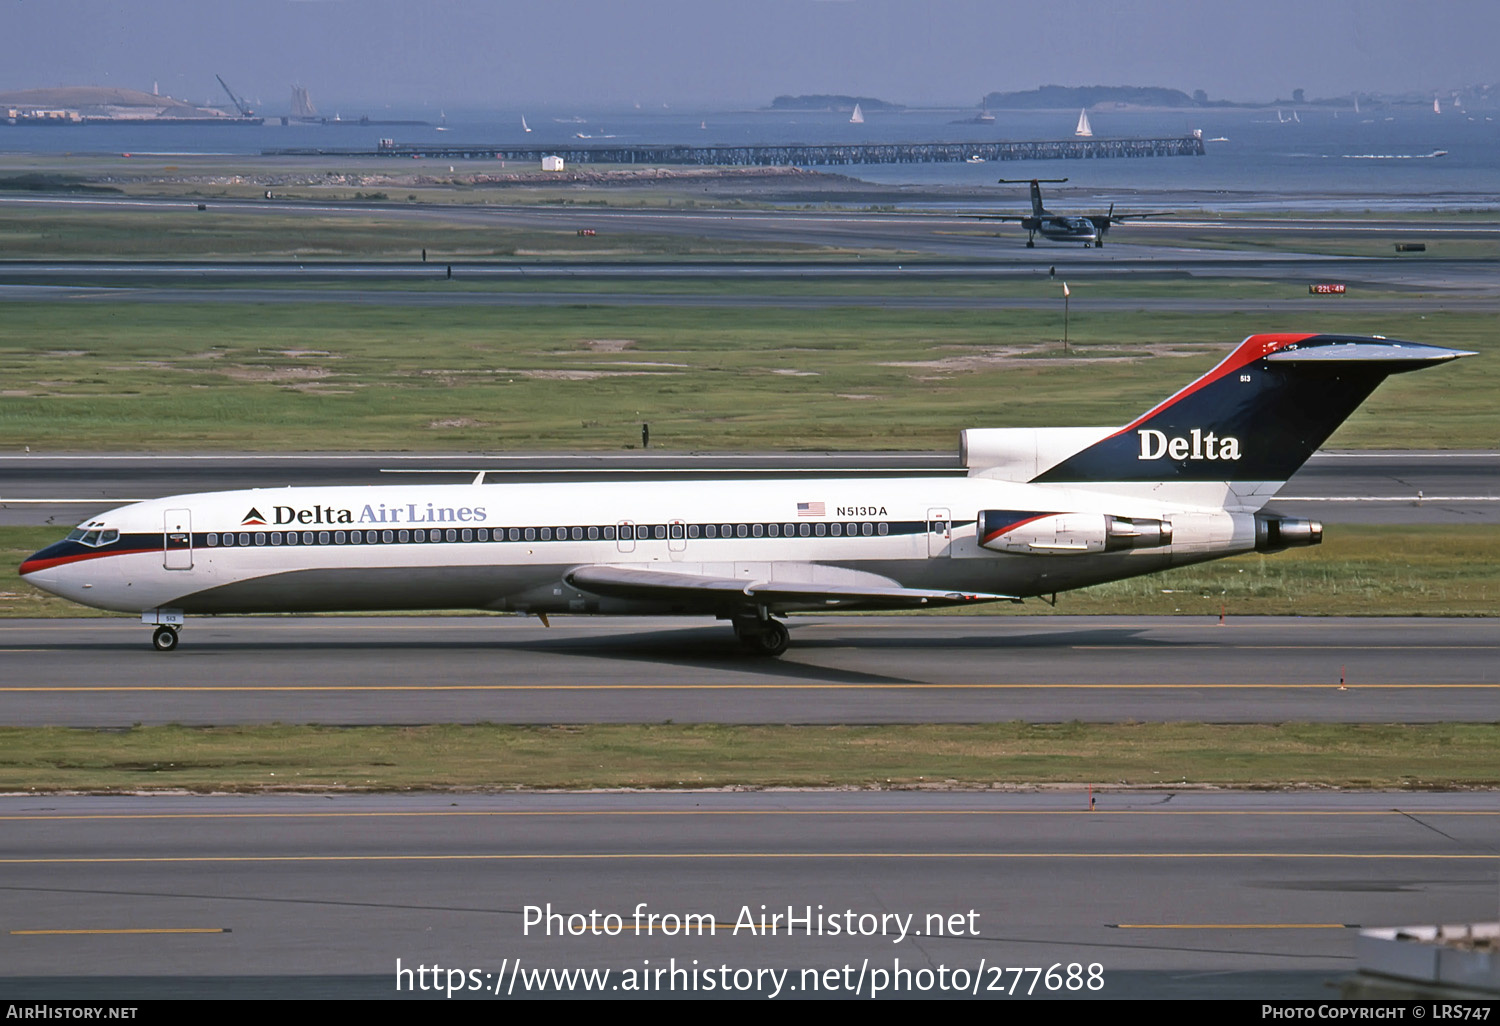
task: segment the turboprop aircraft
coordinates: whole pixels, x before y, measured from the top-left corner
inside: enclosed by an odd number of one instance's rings
[[[481,470],[469,484],[260,489],[181,495],[139,502],[102,513],[22,563],[20,573],[30,584],[82,604],[141,615],[159,651],[173,651],[186,616],[237,613],[472,608],[533,614],[698,614],[728,620],[743,645],[755,654],[780,655],[789,641],[781,616],[798,611],[922,608],[1025,599],[1241,553],[1319,544],[1319,522],[1285,517],[1262,508],[1284,482],[1386,376],[1472,354],[1376,336],[1269,334],[1248,337],[1213,369],[1122,427],[968,429],[961,434],[961,471],[949,476],[728,478],[677,481],[489,482]]]
[[[1085,247],[1102,248],[1105,236],[1111,226],[1128,220],[1162,216],[1170,212],[1147,212],[1115,215],[1112,203],[1106,215],[1059,215],[1045,209],[1040,190],[1040,183],[1063,183],[1069,180],[1065,178],[1052,180],[997,180],[1001,184],[1029,184],[1032,208],[1032,215],[975,215],[985,220],[1017,221],[1028,233],[1027,248],[1035,248],[1035,235],[1040,234],[1048,240],[1066,242],[1082,242]]]

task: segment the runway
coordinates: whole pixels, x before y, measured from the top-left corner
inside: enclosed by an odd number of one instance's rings
[[[130,501],[177,494],[259,487],[390,484],[409,471],[435,482],[465,480],[484,469],[490,482],[550,479],[599,480],[627,478],[644,481],[690,477],[818,475],[823,476],[962,475],[957,452],[657,453],[211,453],[189,454],[127,453],[7,453],[0,456],[0,525],[72,525],[106,509]],[[1309,516],[1330,523],[1500,523],[1500,451],[1425,452],[1387,450],[1317,452],[1282,489],[1273,507],[1290,515]]]
[[[1458,302],[1489,310],[1496,294],[1493,256],[1405,255],[1342,257],[1277,248],[1278,239],[1334,236],[1399,241],[1450,240],[1464,246],[1500,241],[1500,223],[1429,220],[1174,217],[1134,224],[1115,233],[1104,249],[1044,242],[1029,250],[1018,227],[983,220],[984,210],[821,210],[689,209],[310,202],[303,201],[214,200],[211,211],[253,217],[383,219],[556,232],[575,238],[567,247],[578,260],[519,259],[501,262],[437,258],[431,262],[267,261],[0,261],[0,300],[46,298],[46,286],[135,286],[118,300],[185,302],[192,296],[155,290],[253,282],[445,281],[448,272],[465,281],[767,279],[921,280],[932,277],[1033,279],[1052,270],[1069,281],[1159,278],[1255,278],[1282,282],[1343,281],[1356,289],[1338,303],[1354,309],[1359,285],[1468,293],[1425,302]],[[670,261],[589,259],[590,248],[609,247],[611,237],[665,236],[809,248],[808,259]],[[4,196],[0,209],[155,212],[176,217],[197,203],[143,198]],[[511,304],[549,300],[446,292],[439,298],[370,290],[338,301],[416,304],[425,302]],[[598,302],[649,303],[660,299],[614,295]],[[1167,193],[1152,201],[1171,205],[1179,198]],[[274,293],[276,302],[296,301],[298,297]],[[576,239],[582,229],[598,233],[588,240]]]
[[[1090,812],[1084,792],[1025,793],[740,793],[250,797],[0,797],[0,899],[4,904],[0,988],[8,998],[394,997],[398,981],[417,997],[499,996],[592,992],[614,997],[757,995],[764,998],[897,996],[1332,999],[1331,985],[1354,968],[1354,936],[1361,926],[1464,921],[1495,901],[1497,803],[1491,794],[1276,794],[1151,791],[1100,792]],[[569,936],[560,917],[547,937],[547,908],[559,916],[594,913],[597,930]],[[608,970],[564,985],[543,971]],[[435,993],[414,971],[442,968]]]
[[[882,282],[984,281],[1046,284],[1054,279],[1071,283],[1256,279],[1267,282],[1267,297],[1090,299],[1100,309],[1195,309],[1200,300],[1213,309],[1257,309],[1256,303],[1284,304],[1265,309],[1355,308],[1374,311],[1425,308],[1489,309],[1496,296],[1494,262],[1486,259],[1405,260],[1289,253],[1247,255],[1241,251],[1133,244],[1113,246],[1106,257],[1099,251],[1005,250],[988,238],[958,259],[903,262],[833,258],[822,260],[651,262],[446,261],[442,263],[299,261],[161,263],[148,261],[0,262],[0,302],[49,300],[163,302],[342,302],[412,306],[597,304],[860,306],[879,302],[896,307],[1002,308],[1036,302],[1023,297],[810,296],[794,290],[785,295],[653,295],[588,289],[589,282],[735,282]],[[1360,289],[1432,291],[1424,299],[1361,299]],[[1344,282],[1352,292],[1336,297],[1307,295],[1306,285],[1326,281]],[[519,285],[548,284],[540,291],[482,291],[473,286]],[[1276,284],[1295,286],[1290,296],[1269,295]],[[549,288],[562,280],[577,285],[571,294]],[[388,287],[392,283],[429,288],[427,293]],[[320,286],[305,292],[285,292],[287,285]]]
[[[1494,722],[1500,703],[1500,625],[1488,619],[1282,617],[1148,617],[999,616],[811,616],[790,618],[791,648],[777,661],[745,658],[727,626],[706,619],[553,617],[551,628],[521,617],[190,617],[179,650],[167,656],[150,649],[149,629],[131,618],[0,621],[0,656],[7,669],[0,691],[9,726],[124,727],[135,723],[240,724],[277,722],[339,724],[656,722],[813,723],[1206,721],[1218,723],[1321,722]]]
[[[408,308],[601,306],[624,307],[826,309],[869,308],[896,310],[1055,310],[1058,301],[1051,297],[864,296],[633,294],[600,291],[546,292],[417,291],[343,288],[308,290],[225,288],[206,293],[200,289],[163,287],[0,286],[0,301],[67,301],[71,303],[201,304],[205,302],[258,304],[330,304]],[[1314,315],[1318,299],[1299,293],[1261,298],[1090,297],[1087,308],[1094,312],[1222,313]],[[1423,305],[1429,311],[1500,312],[1499,294],[1446,296]],[[1340,312],[1372,314],[1407,314],[1413,309],[1411,300],[1355,297],[1338,300]],[[1319,277],[1350,277],[1342,269],[1335,269]]]
[[[692,236],[746,242],[921,253],[946,257],[1012,260],[1046,264],[1048,255],[1083,255],[1097,264],[1118,260],[1115,247],[1153,247],[1154,240],[1186,231],[1214,240],[1268,242],[1290,234],[1374,236],[1399,241],[1439,238],[1478,241],[1500,241],[1500,223],[1435,219],[1252,217],[1221,218],[1202,213],[1186,213],[1132,224],[1111,234],[1109,245],[1101,249],[1041,241],[1034,250],[1024,247],[1024,232],[1018,226],[985,219],[986,215],[1022,213],[1026,206],[1012,197],[973,201],[969,209],[920,208],[924,197],[914,196],[904,202],[908,209],[864,210],[857,201],[845,209],[756,209],[736,206],[680,208],[464,204],[431,204],[219,199],[205,201],[213,213],[255,216],[384,219],[553,231],[569,234],[592,228],[599,242],[619,234]],[[110,212],[126,211],[195,212],[197,200],[61,196],[0,196],[0,207]],[[1136,197],[1142,204],[1182,208],[1202,205],[1202,198],[1165,191]],[[1201,261],[1242,259],[1245,254],[1210,249],[1195,251]],[[1055,202],[1060,213],[1071,201],[1059,195]],[[1302,254],[1283,254],[1281,259],[1302,260]]]

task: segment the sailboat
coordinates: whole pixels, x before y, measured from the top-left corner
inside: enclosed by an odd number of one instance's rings
[[[532,131],[526,122],[524,115],[522,115],[521,120],[521,124],[524,132],[528,133]]]
[[[850,119],[850,124],[862,124],[866,122],[859,103],[856,103]]]
[[[1433,114],[1441,114],[1441,110],[1439,98],[1435,95],[1433,105]]]
[[[1090,123],[1085,109],[1081,109],[1079,118],[1075,132],[1075,136],[1087,138],[1093,135]]]

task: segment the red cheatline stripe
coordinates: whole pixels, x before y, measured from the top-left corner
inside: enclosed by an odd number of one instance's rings
[[[1272,334],[1251,336],[1211,371],[1108,437],[1113,438],[1128,433],[1143,423],[1203,388],[1255,361],[1294,343],[1300,342],[1316,336],[1309,334]]]
[[[989,533],[981,540],[981,544],[987,543],[1004,534],[1021,526],[1049,516],[1057,515],[1054,513],[1039,513],[1009,524],[998,530]]]
[[[161,551],[155,547],[145,549],[117,550],[84,553],[46,559],[30,559],[21,564],[19,571],[22,576],[38,571],[81,561],[113,556],[129,555]]]

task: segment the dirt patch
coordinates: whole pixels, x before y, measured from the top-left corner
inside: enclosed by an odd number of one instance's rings
[[[503,372],[526,378],[576,381],[619,376],[649,376],[659,372],[637,370],[633,371],[557,370],[516,370],[518,371]]]
[[[262,383],[304,382],[328,377],[332,373],[328,368],[314,367],[286,367],[278,368],[228,367],[219,372],[235,380]]]
[[[357,389],[364,386],[351,386],[347,385],[337,386],[314,382],[312,383],[296,383],[283,386],[288,390],[306,394],[324,396],[354,394]]]
[[[645,367],[679,369],[689,369],[689,364],[658,361],[611,361],[611,362],[599,365],[613,367]]]
[[[788,376],[819,376],[817,372],[793,369],[781,368],[771,370],[773,374]]]
[[[581,344],[593,352],[608,352],[612,353],[619,352],[632,348],[637,344],[634,340],[624,339],[584,339]]]
[[[426,426],[430,429],[471,428],[486,426],[484,422],[465,417],[459,417],[432,421]]]
[[[852,394],[838,393],[835,397],[853,400],[873,400],[880,397],[872,394]]]
[[[1034,365],[1038,359],[1063,358],[1060,342],[1005,346],[982,351],[967,351],[962,354],[929,360],[881,362],[880,366],[936,371],[938,375],[969,372],[1007,366]],[[1223,347],[1159,344],[1134,347],[1127,351],[1114,347],[1104,349],[1074,348],[1066,358],[1076,362],[1105,363],[1130,363],[1156,357],[1191,357],[1201,355],[1205,350]]]

